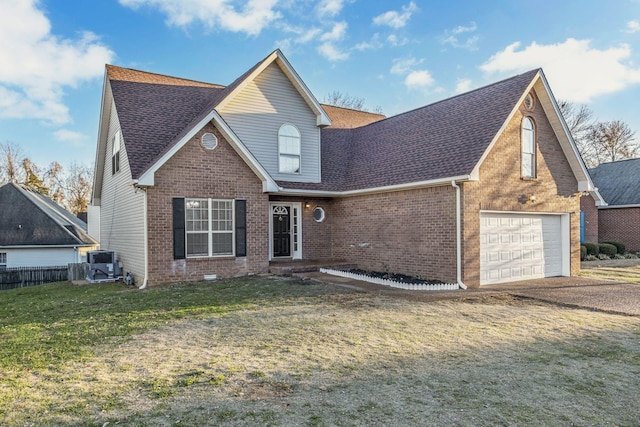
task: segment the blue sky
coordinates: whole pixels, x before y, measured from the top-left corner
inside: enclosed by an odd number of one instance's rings
[[[486,1],[434,0],[381,1],[369,0],[0,0],[0,142],[10,141],[19,144],[26,155],[43,168],[54,160],[66,165],[73,161],[90,164],[94,159],[105,63],[226,85],[279,46],[320,102],[334,90],[365,99],[365,106],[372,110],[379,106],[386,115],[397,114],[535,68],[542,67],[557,98],[587,104],[601,121],[621,119],[640,135],[640,0]]]

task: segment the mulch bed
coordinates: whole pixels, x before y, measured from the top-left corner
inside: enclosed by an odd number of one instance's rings
[[[371,271],[364,270],[360,269],[350,269],[345,271],[355,274],[364,275],[375,278],[380,278],[384,279],[393,280],[399,282],[411,284],[443,284],[444,282],[437,280],[427,280],[412,276],[402,274],[394,273]]]

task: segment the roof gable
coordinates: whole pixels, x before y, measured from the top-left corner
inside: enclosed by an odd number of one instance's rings
[[[38,246],[42,245],[51,246],[92,246],[98,243],[87,234],[86,225],[80,220],[46,197],[36,192],[15,184],[10,183],[0,187],[0,204],[3,208],[0,217],[0,246]]]
[[[595,168],[589,170],[592,179],[597,188],[604,199],[610,207],[634,205],[640,205],[640,158],[635,159],[630,159],[607,163],[603,163]]]

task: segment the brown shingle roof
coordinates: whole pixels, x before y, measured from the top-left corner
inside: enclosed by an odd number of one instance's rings
[[[356,110],[325,104],[321,104],[322,107],[329,116],[332,122],[330,128],[355,128],[363,126],[385,119],[386,115]]]
[[[327,191],[350,191],[442,179],[470,174],[496,135],[539,70],[535,70],[411,111],[351,130],[327,128],[322,130],[322,183],[316,184],[277,181],[279,186],[291,189]]]
[[[107,73],[116,106],[133,179],[137,179],[159,158],[170,149],[180,135],[189,130],[190,126],[197,117],[217,100],[224,87],[223,86],[170,77],[107,65]]]
[[[346,191],[380,187],[469,175],[539,70],[534,70],[500,82],[389,118],[376,114],[323,105],[325,111],[332,120],[332,125],[321,130],[322,183],[277,182],[280,186],[290,189],[328,191]],[[137,179],[262,63],[262,60],[227,87],[107,65],[107,73],[116,105],[133,178]]]

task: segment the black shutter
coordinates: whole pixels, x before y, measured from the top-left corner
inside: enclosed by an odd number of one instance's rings
[[[173,208],[173,255],[174,259],[186,259],[185,233],[185,198],[172,198]]]
[[[247,255],[246,240],[246,200],[235,200],[235,229],[236,257],[244,257]]]

